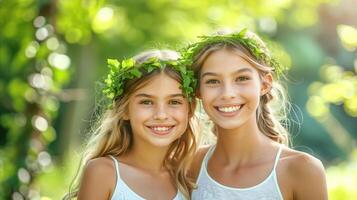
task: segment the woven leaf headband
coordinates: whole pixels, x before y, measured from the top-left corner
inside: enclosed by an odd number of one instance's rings
[[[122,95],[124,91],[124,87],[127,81],[135,78],[139,78],[143,75],[143,71],[149,73],[156,69],[163,69],[166,67],[170,67],[179,73],[182,79],[182,83],[181,88],[188,99],[191,100],[194,95],[194,89],[196,85],[196,81],[194,77],[193,71],[188,69],[178,61],[171,61],[173,60],[165,61],[161,60],[155,57],[153,57],[144,62],[139,64],[133,58],[127,59],[120,62],[116,59],[107,59],[107,63],[110,70],[104,82],[105,88],[104,86],[103,92],[108,99],[112,101],[118,98]]]
[[[262,41],[255,35],[254,35],[246,29],[244,29],[237,33],[234,33],[221,35],[203,36],[199,36],[199,41],[192,44],[182,50],[181,52],[183,63],[187,66],[192,66],[192,64],[197,55],[205,48],[211,45],[220,43],[233,44],[240,44],[246,48],[257,60],[273,68],[273,69],[278,78],[289,68],[284,66],[280,63],[273,57],[270,54]]]

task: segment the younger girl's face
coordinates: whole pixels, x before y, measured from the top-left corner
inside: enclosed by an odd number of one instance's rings
[[[201,70],[200,79],[199,97],[202,99],[203,105],[206,112],[214,123],[220,128],[225,129],[235,129],[247,123],[256,124],[256,111],[259,104],[260,97],[266,89],[266,87],[262,82],[257,70],[247,61],[237,54],[237,52],[221,49],[211,53],[204,62]]]
[[[163,73],[158,74],[160,75],[155,76],[144,85],[132,94],[130,98],[127,113],[125,117],[129,120],[132,128],[134,139],[134,145],[146,144],[146,145],[166,147],[181,136],[185,131],[188,125],[189,105],[180,88],[180,83]]]

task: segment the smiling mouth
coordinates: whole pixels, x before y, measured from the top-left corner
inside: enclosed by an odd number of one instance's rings
[[[165,135],[169,133],[174,127],[175,126],[147,126],[154,134],[159,135]]]
[[[240,105],[224,106],[216,106],[215,109],[220,112],[223,113],[234,113],[240,110],[243,106],[242,104]]]

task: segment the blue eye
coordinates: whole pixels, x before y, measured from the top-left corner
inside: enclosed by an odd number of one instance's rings
[[[206,81],[205,80],[205,84],[219,84],[219,81],[215,79],[210,79]]]
[[[139,104],[148,105],[153,105],[153,101],[149,100],[143,100],[139,102]]]

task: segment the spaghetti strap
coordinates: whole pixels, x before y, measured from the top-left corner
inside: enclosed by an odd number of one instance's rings
[[[280,145],[279,146],[279,147],[275,160],[273,168],[274,171],[277,165],[282,151],[282,147],[284,146]]]
[[[120,176],[119,171],[119,165],[117,159],[111,155],[108,156],[114,161],[116,174],[117,180],[118,180]]]
[[[208,161],[211,156],[212,153],[215,147],[215,145],[213,145],[209,147],[208,150],[204,156],[202,161],[201,164],[200,170],[198,176],[196,180],[196,183],[198,183],[203,175],[203,173],[207,173],[206,170]]]

